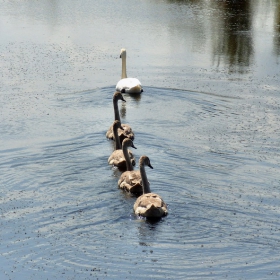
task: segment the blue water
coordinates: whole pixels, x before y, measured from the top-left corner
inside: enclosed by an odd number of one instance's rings
[[[52,4],[42,1],[36,6],[27,1],[19,3],[3,2],[3,9],[0,13],[4,32],[1,48],[0,64],[2,68],[0,100],[1,114],[0,213],[1,217],[0,254],[0,279],[236,279],[278,279],[280,235],[279,211],[280,115],[280,83],[278,58],[275,48],[278,3],[271,0],[264,10],[265,0],[241,9],[252,16],[250,31],[246,33],[234,30],[233,34],[252,37],[254,51],[249,59],[229,64],[225,50],[218,50],[222,63],[218,66],[212,64],[207,23],[224,27],[218,15],[231,16],[228,0],[218,9],[214,1],[139,1],[132,13],[143,15],[141,24],[120,11],[131,10],[126,1],[118,4],[110,0],[107,7],[99,1],[76,6],[72,13],[70,2],[62,1]],[[160,194],[168,205],[169,215],[155,223],[140,219],[133,214],[134,197],[118,189],[117,184],[120,172],[108,165],[107,160],[113,149],[113,142],[106,139],[105,133],[113,121],[112,97],[115,83],[120,75],[120,62],[117,58],[124,41],[119,41],[124,21],[109,35],[118,17],[112,17],[116,8],[130,25],[127,29],[133,35],[137,25],[139,33],[128,45],[128,70],[142,81],[144,92],[138,97],[123,95],[128,102],[119,104],[122,121],[131,125],[135,133],[135,153],[137,164],[141,155],[148,155],[154,168],[146,171],[152,191]],[[168,43],[151,47],[156,34],[159,41]],[[272,20],[266,21],[265,15],[275,15]],[[258,41],[271,38],[265,46]],[[181,34],[194,36],[184,41]],[[19,31],[17,25],[19,19],[24,23]],[[96,16],[94,21],[89,10]],[[143,41],[147,35],[147,46]],[[191,42],[198,43],[189,48]],[[240,7],[233,11],[240,12]]]
[[[266,130],[267,121],[262,112],[249,109],[256,107],[248,104],[249,100],[227,98],[192,92],[147,87],[140,100],[126,95],[127,102],[121,110],[123,121],[131,124],[136,133],[135,144],[138,149],[134,152],[138,160],[143,153],[150,157],[154,170],[147,171],[152,190],[160,194],[168,204],[170,214],[155,225],[133,216],[134,198],[117,189],[118,171],[108,166],[107,159],[112,150],[112,142],[105,139],[105,133],[113,117],[111,97],[113,88],[70,94],[56,100],[55,107],[60,109],[56,117],[49,116],[53,122],[57,121],[57,129],[64,138],[0,151],[3,159],[1,164],[3,187],[1,191],[2,243],[1,257],[4,261],[1,271],[3,277],[17,279],[23,274],[29,279],[71,279],[97,277],[146,279],[151,277],[160,278],[198,278],[202,277],[251,279],[268,277],[272,273],[278,273],[279,223],[278,199],[279,176],[279,150],[275,144],[280,135],[268,136],[269,131],[277,132],[279,110],[262,105],[258,107],[269,111],[274,120]],[[76,114],[68,113],[69,102],[74,103]],[[255,122],[249,117],[254,111],[260,122]],[[71,126],[73,137],[67,137]],[[242,106],[248,110],[241,110]]]

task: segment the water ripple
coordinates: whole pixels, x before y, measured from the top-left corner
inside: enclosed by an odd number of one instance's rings
[[[61,274],[63,279],[95,276],[101,278],[129,277],[139,270],[136,279],[158,278],[164,279],[175,273],[177,279],[183,279],[187,270],[189,279],[206,277],[223,279],[230,273],[234,278],[250,276],[269,271],[278,260],[280,222],[278,222],[279,154],[275,140],[277,136],[276,125],[279,115],[277,108],[269,106],[269,118],[263,111],[268,109],[264,103],[256,108],[253,100],[251,106],[244,104],[242,99],[232,99],[222,96],[168,89],[148,88],[137,100],[126,95],[127,102],[122,105],[122,120],[131,124],[136,133],[135,142],[136,170],[141,155],[145,154],[149,156],[154,169],[147,169],[147,175],[153,191],[161,195],[168,205],[169,215],[156,223],[137,218],[132,211],[135,197],[118,190],[117,183],[120,172],[108,165],[107,160],[113,149],[113,142],[105,139],[105,134],[113,119],[111,96],[112,88],[60,95],[51,101],[60,112],[49,116],[55,121],[58,115],[62,116],[51,135],[60,127],[66,134],[57,138],[51,137],[44,141],[37,141],[24,145],[14,141],[14,148],[1,150],[2,160],[0,164],[2,185],[0,203],[2,232],[2,239],[5,243],[1,255],[4,259],[17,264],[17,273],[23,273],[22,267],[29,267],[34,273],[34,280],[38,270],[48,271],[48,276],[55,280]],[[102,93],[105,97],[93,102]]]

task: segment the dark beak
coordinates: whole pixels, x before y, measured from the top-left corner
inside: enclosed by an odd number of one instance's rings
[[[133,142],[131,146],[131,147],[135,149],[138,149],[134,146]]]
[[[122,130],[124,130],[124,128],[122,126],[118,127]]]
[[[151,164],[148,165],[152,170],[153,168]]]

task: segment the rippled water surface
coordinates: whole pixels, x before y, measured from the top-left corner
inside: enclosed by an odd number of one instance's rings
[[[0,52],[1,155],[0,200],[1,229],[0,240],[0,279],[241,279],[278,279],[280,275],[279,263],[280,233],[279,189],[280,137],[280,100],[279,33],[280,1],[108,1],[80,1],[62,1],[1,1],[0,22],[1,35]],[[168,205],[169,215],[156,223],[137,218],[133,213],[134,197],[118,189],[117,184],[120,172],[106,163],[113,149],[113,142],[106,139],[105,134],[113,120],[112,96],[121,71],[118,56],[121,46],[128,49],[128,74],[139,77],[145,90],[140,96],[123,95],[128,102],[119,104],[122,121],[131,125],[136,135],[134,143],[137,149],[133,151],[137,159],[144,154],[148,155],[154,168],[146,171],[153,191],[161,195]]]

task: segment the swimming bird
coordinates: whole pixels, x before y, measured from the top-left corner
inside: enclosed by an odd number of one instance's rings
[[[118,186],[122,189],[134,194],[143,194],[143,190],[142,181],[141,177],[140,170],[133,170],[133,167],[130,161],[126,160],[126,171],[122,173],[119,180],[118,181]]]
[[[142,86],[140,82],[137,78],[127,78],[126,67],[126,49],[121,49],[120,57],[122,60],[122,71],[121,80],[117,83],[116,88],[116,90],[122,93],[139,93],[143,92]]]
[[[118,133],[120,140],[121,144],[123,140],[123,139],[128,138],[132,140],[134,140],[134,134],[130,126],[126,124],[121,124],[121,125],[123,129],[118,129]],[[127,101],[123,98],[123,95],[119,92],[115,92],[113,96],[113,104],[115,120],[117,120],[121,123],[118,106],[118,100],[121,100],[125,102]],[[106,134],[106,137],[114,140],[113,125],[111,125]]]
[[[168,214],[167,207],[166,203],[163,200],[160,196],[154,193],[151,193],[150,188],[150,186],[146,175],[145,166],[148,166],[153,169],[153,167],[151,166],[149,158],[146,156],[141,156],[139,163],[140,172],[142,180],[143,188],[143,195],[137,198],[137,199],[134,205],[134,211],[137,215],[149,218],[159,218]]]
[[[125,168],[126,166],[126,161],[129,161],[134,167],[135,163],[135,159],[132,153],[128,148],[129,146],[134,148],[136,149],[131,139],[125,138],[121,146],[117,131],[119,128],[121,129],[120,121],[116,120],[113,125],[113,130],[116,142],[116,148],[115,150],[108,159],[108,164],[116,166],[120,168]]]

